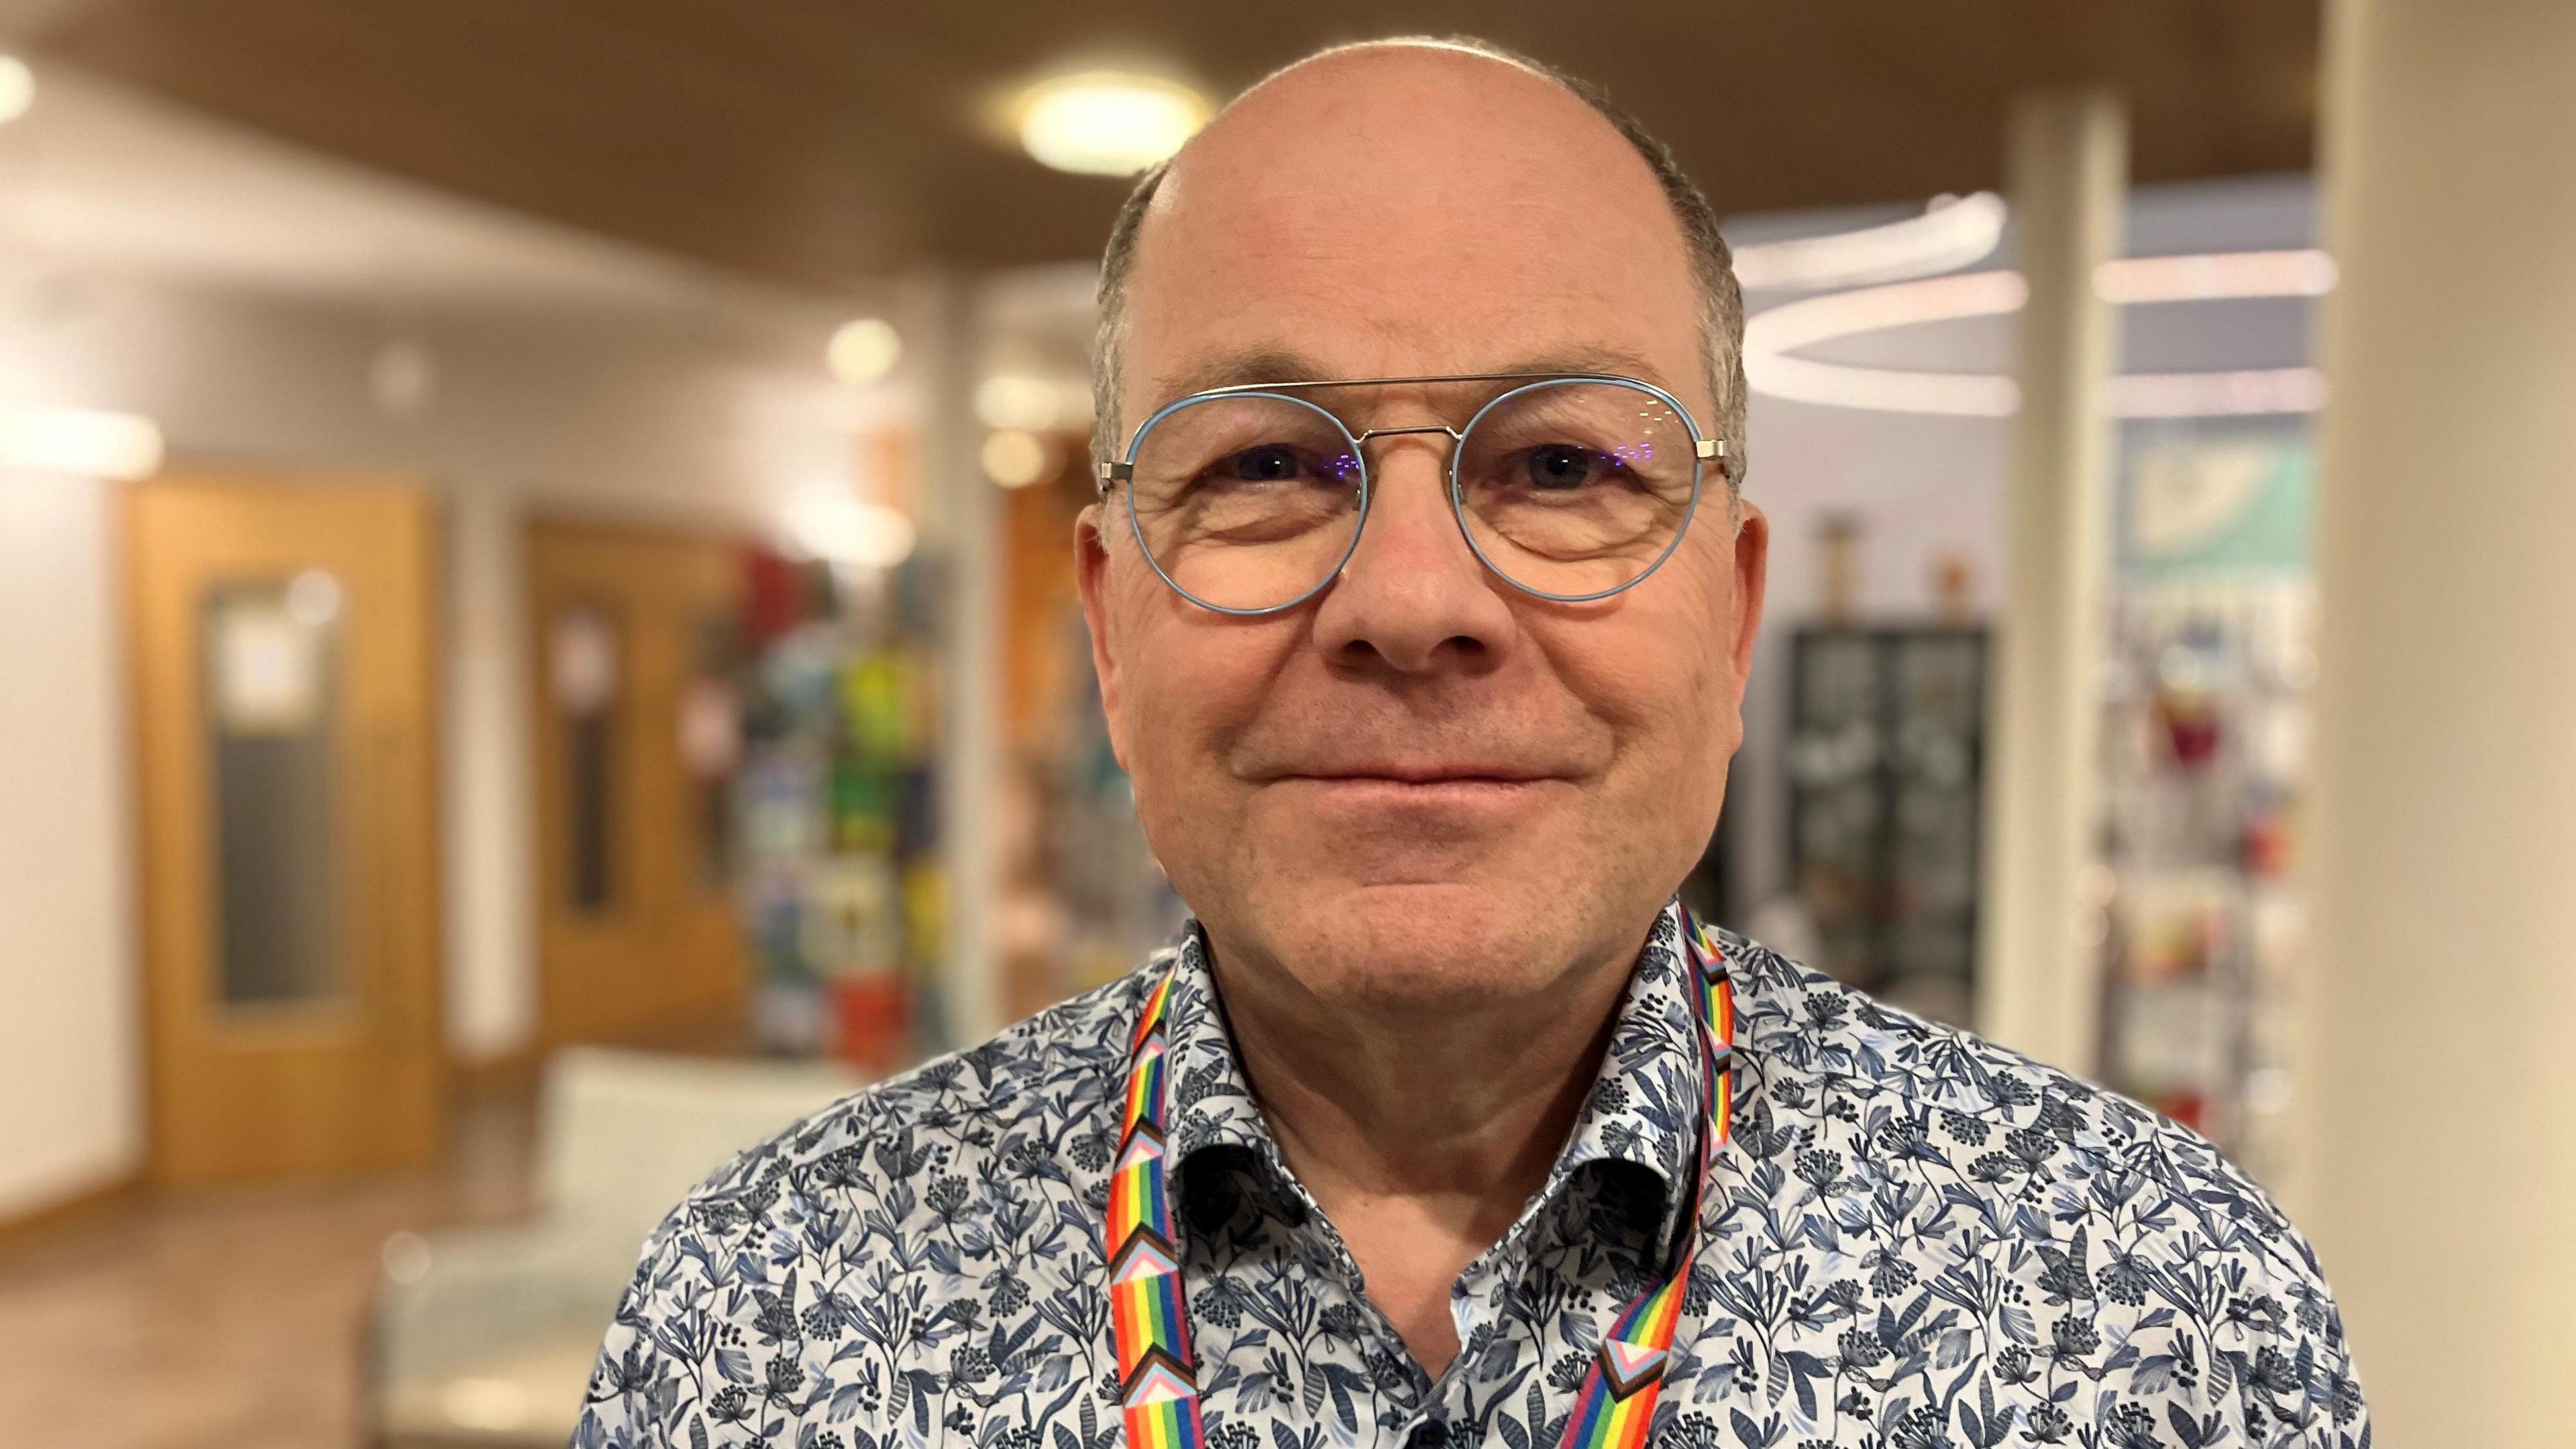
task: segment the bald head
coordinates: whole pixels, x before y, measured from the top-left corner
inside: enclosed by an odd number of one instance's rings
[[[1607,119],[1560,83],[1514,60],[1447,44],[1380,42],[1326,52],[1275,74],[1240,97],[1174,157],[1146,210],[1137,240],[1142,252],[1170,251],[1157,237],[1211,220],[1195,198],[1202,188],[1223,188],[1226,205],[1240,194],[1314,200],[1317,226],[1370,226],[1377,242],[1421,241],[1468,242],[1498,219],[1444,215],[1467,187],[1502,179],[1544,206],[1551,191],[1579,197],[1656,264],[1687,268],[1683,243],[1649,167]]]
[[[1474,41],[1392,40],[1335,48],[1289,66],[1245,93],[1172,160],[1141,180],[1119,217],[1104,258],[1094,372],[1098,450],[1111,456],[1125,443],[1123,422],[1168,399],[1204,358],[1159,358],[1164,376],[1134,366],[1135,338],[1161,335],[1182,306],[1204,339],[1209,307],[1240,312],[1247,327],[1287,280],[1339,296],[1320,314],[1356,331],[1406,334],[1407,371],[1433,370],[1424,348],[1452,347],[1451,370],[1471,371],[1545,359],[1475,355],[1470,340],[1485,312],[1509,313],[1540,300],[1638,307],[1693,328],[1693,366],[1660,381],[1687,400],[1735,460],[1744,457],[1740,299],[1713,211],[1661,144],[1584,81]],[[1463,305],[1458,315],[1436,321],[1409,314],[1403,299],[1433,294]],[[1303,356],[1294,338],[1274,335],[1263,342]]]

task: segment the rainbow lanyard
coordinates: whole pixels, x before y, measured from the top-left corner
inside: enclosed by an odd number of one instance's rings
[[[1132,1039],[1120,1145],[1110,1182],[1106,1236],[1113,1335],[1128,1449],[1202,1449],[1205,1443],[1184,1294],[1181,1258],[1172,1224],[1166,1165],[1168,1045],[1165,1020],[1177,962],[1147,998]],[[1704,1127],[1699,1136],[1698,1170],[1689,1206],[1692,1233],[1667,1279],[1626,1306],[1603,1337],[1567,1423],[1563,1449],[1638,1449],[1646,1440],[1699,1243],[1699,1209],[1728,1130],[1732,1090],[1733,1003],[1720,952],[1707,930],[1685,911],[1683,934],[1692,974]]]

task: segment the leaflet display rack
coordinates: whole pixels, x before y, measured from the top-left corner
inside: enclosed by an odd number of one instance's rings
[[[1813,918],[1817,966],[1894,1004],[1958,1024],[1970,1019],[1976,940],[1986,636],[1977,628],[1816,626],[1798,629],[1792,640],[1791,857],[1797,891]]]
[[[2103,1077],[2108,1085],[2211,1136],[2259,1178],[2285,1173],[2293,1010],[2305,935],[2304,908],[2291,884],[2309,734],[2315,607],[2307,553],[2312,467],[2304,430],[2272,424],[2174,428],[2130,438],[2123,473],[2118,591],[2111,617],[2102,732]]]

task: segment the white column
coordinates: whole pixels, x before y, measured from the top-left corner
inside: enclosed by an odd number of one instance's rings
[[[542,963],[537,948],[537,835],[528,680],[525,515],[512,490],[480,479],[457,481],[447,493],[448,639],[442,792],[446,1031],[450,1052],[461,1061],[487,1064],[532,1046],[538,1034]]]
[[[2098,1055],[2099,967],[2086,925],[2085,881],[2095,858],[2096,786],[2110,442],[2102,398],[2116,352],[2116,314],[2094,291],[2094,274],[2120,247],[2126,175],[2126,127],[2117,98],[2089,91],[2032,95],[2016,103],[2009,122],[2007,180],[2027,303],[2020,316],[2016,373],[2019,388],[2009,500],[2005,591],[1994,653],[1977,1003],[1980,1030],[2001,1043],[2076,1073],[2092,1072]]]
[[[944,719],[940,771],[943,850],[948,892],[949,972],[944,990],[952,1045],[974,1045],[1003,1027],[1007,994],[992,924],[999,894],[999,862],[993,834],[1001,774],[1003,552],[998,491],[982,474],[978,460],[980,426],[972,402],[982,363],[981,294],[968,276],[950,273],[925,278],[920,288],[926,401],[922,452],[924,533],[942,552],[948,569],[942,674]]]
[[[2308,1200],[2297,1205],[2341,1299],[2382,1444],[2540,1448],[2568,1443],[2567,1377],[2576,1357],[2576,919],[2576,7],[2559,0],[2341,0],[2329,13],[2324,183],[2341,284],[2326,306],[2323,354],[2333,392],[2321,427],[2319,692],[2309,875],[2312,924],[2302,1094]]]
[[[149,1164],[133,816],[132,705],[116,485],[0,467],[0,923],[0,1099],[17,1105],[0,1113],[0,1224],[132,1179]]]

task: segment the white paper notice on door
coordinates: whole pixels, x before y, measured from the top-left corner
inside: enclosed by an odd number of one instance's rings
[[[216,611],[211,663],[215,710],[220,729],[234,735],[287,735],[304,733],[317,725],[324,698],[325,643],[322,631],[296,617],[279,597],[237,596],[224,600]]]

